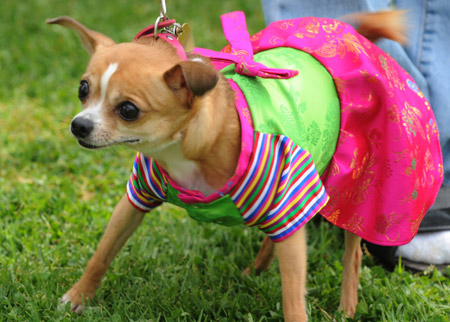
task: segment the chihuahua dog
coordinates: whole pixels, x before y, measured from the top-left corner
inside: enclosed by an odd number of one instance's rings
[[[71,122],[70,131],[83,148],[96,149],[120,144],[139,151],[126,193],[116,207],[98,247],[81,278],[62,298],[62,304],[70,302],[72,311],[82,313],[82,299],[93,298],[111,261],[140,224],[145,214],[165,200],[186,208],[194,219],[228,224],[243,223],[260,226],[267,234],[255,261],[245,273],[265,271],[277,255],[281,274],[284,317],[286,321],[306,321],[305,294],[307,258],[304,224],[318,212],[335,225],[345,229],[345,243],[340,310],[350,317],[354,316],[358,300],[357,291],[362,253],[360,245],[361,237],[386,245],[406,243],[413,237],[425,212],[432,203],[442,180],[439,146],[433,115],[421,93],[407,74],[403,73],[393,60],[360,34],[374,41],[381,37],[405,41],[404,29],[397,11],[352,16],[359,22],[358,34],[347,24],[331,19],[306,18],[272,24],[266,31],[246,38],[254,51],[263,53],[283,37],[273,38],[271,32],[292,30],[281,47],[297,47],[293,43],[302,42],[303,53],[297,58],[315,66],[311,75],[301,66],[286,70],[266,68],[271,58],[255,63],[247,51],[228,47],[220,54],[199,50],[185,56],[171,43],[173,36],[142,36],[129,43],[117,44],[106,35],[90,30],[69,16],[52,19],[46,23],[62,25],[76,31],[91,58],[80,84],[78,96],[84,108]],[[300,134],[308,133],[312,143],[305,149],[282,133],[277,133],[261,125],[258,114],[268,113],[270,119],[278,113],[275,108],[258,112],[236,101],[245,97],[234,84],[268,78],[270,82],[283,82],[298,79],[306,80],[292,91],[294,110],[287,108],[281,112],[320,109],[317,115],[338,124],[317,135],[314,124],[298,130]],[[262,163],[262,172],[280,168],[276,187],[245,191],[259,175],[253,166]],[[373,72],[364,68],[345,67],[356,80],[339,75],[347,57],[350,65],[363,55],[379,67]],[[392,148],[390,152],[370,153],[385,145],[381,139],[389,129],[385,124],[391,126],[393,135],[388,141],[408,146]],[[316,98],[331,95],[331,100],[302,105],[297,102],[316,89]],[[355,100],[356,92],[377,112],[364,117],[364,107]],[[307,153],[329,137],[331,141],[322,154]],[[376,210],[372,221],[359,216],[362,203],[369,211]],[[253,186],[263,185],[277,175],[269,172]],[[378,89],[377,76],[386,78],[386,93]],[[408,187],[392,190],[385,180],[392,180]],[[344,175],[346,164],[348,169],[347,184],[335,183],[336,178]],[[351,140],[358,135],[368,142],[365,149]],[[295,200],[282,207],[285,190]],[[351,115],[358,115],[359,126],[349,127]],[[266,94],[257,92],[254,99],[244,91],[249,104]],[[225,17],[234,23],[242,18],[237,12]],[[233,82],[226,74],[233,73],[235,65],[239,73]],[[381,207],[392,199],[398,200],[391,209]],[[341,64],[326,66],[328,59],[342,60]],[[250,139],[244,130],[253,125]],[[428,161],[422,162],[416,156],[422,153]],[[256,218],[249,208],[259,208]],[[399,100],[393,103],[382,103],[384,99]],[[292,115],[288,114],[283,121],[288,123]],[[404,164],[404,170],[391,171]],[[221,217],[220,211],[232,214]],[[289,51],[289,63],[294,54]],[[266,156],[257,160],[256,154]],[[387,116],[379,121],[379,114]],[[302,173],[299,180],[294,173]],[[400,197],[395,194],[404,189]],[[340,38],[330,38],[338,33]],[[317,41],[322,34],[324,41]]]

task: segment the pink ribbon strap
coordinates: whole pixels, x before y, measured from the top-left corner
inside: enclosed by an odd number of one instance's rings
[[[244,13],[239,11],[223,14],[221,17],[222,25],[225,37],[231,46],[231,53],[216,52],[211,50],[199,48],[195,48],[194,51],[208,57],[213,61],[226,64],[235,63],[236,67],[235,71],[240,74],[253,77],[286,79],[291,78],[297,75],[298,71],[294,70],[284,69],[269,68],[264,65],[257,62],[253,61],[253,50],[248,32]]]
[[[224,66],[232,63],[236,64],[235,71],[240,74],[253,77],[270,78],[288,79],[293,77],[297,75],[298,71],[294,70],[282,69],[269,68],[264,65],[254,61],[246,55],[241,55],[224,53],[218,52],[211,50],[205,49],[195,48],[195,52],[197,52],[203,55],[208,57],[212,60],[216,62],[224,63]]]

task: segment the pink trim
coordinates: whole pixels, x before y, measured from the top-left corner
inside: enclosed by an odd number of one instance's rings
[[[239,116],[241,128],[241,152],[238,161],[237,167],[235,172],[231,179],[219,190],[208,196],[204,196],[201,192],[185,189],[172,180],[165,171],[164,174],[172,187],[180,192],[178,196],[181,201],[185,203],[209,203],[222,197],[230,192],[240,180],[244,174],[248,166],[253,149],[253,125],[250,112],[244,95],[235,82],[229,79],[230,86],[235,92],[235,105]]]

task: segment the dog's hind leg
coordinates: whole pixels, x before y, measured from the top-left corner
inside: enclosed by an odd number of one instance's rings
[[[355,234],[345,231],[345,251],[342,259],[343,265],[341,295],[339,309],[341,311],[343,310],[348,317],[353,317],[356,311],[356,307],[358,302],[358,293],[357,293],[359,281],[359,273],[361,264],[362,254],[361,245],[360,247],[361,238]]]
[[[258,253],[256,258],[251,266],[246,268],[243,273],[243,275],[249,275],[253,267],[257,276],[269,268],[275,257],[275,246],[268,236],[265,236],[260,249]]]

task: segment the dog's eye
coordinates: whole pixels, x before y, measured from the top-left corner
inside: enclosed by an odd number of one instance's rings
[[[136,105],[131,102],[127,101],[124,102],[118,105],[117,109],[117,113],[118,113],[120,117],[126,121],[133,121],[137,119],[139,115],[140,111],[138,107]]]
[[[82,80],[80,83],[80,84],[78,92],[78,97],[81,101],[82,100],[86,99],[89,94],[89,85],[87,81],[86,80]]]

